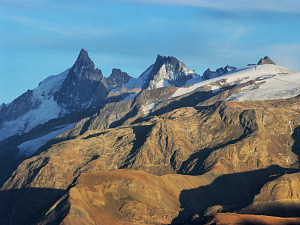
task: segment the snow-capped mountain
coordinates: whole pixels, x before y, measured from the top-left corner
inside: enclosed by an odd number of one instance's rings
[[[37,126],[45,123],[50,120],[63,116],[75,111],[80,111],[97,104],[107,97],[109,90],[106,80],[103,76],[101,70],[95,68],[93,61],[89,57],[87,52],[83,49],[82,49],[74,65],[69,69],[58,75],[50,76],[41,82],[38,87],[33,90],[29,90],[16,99],[12,102],[6,105],[2,103],[0,110],[0,141],[14,135],[19,135],[27,132]],[[129,78],[121,71],[116,68],[108,79],[109,83],[118,82],[114,84],[119,86],[127,82]]]
[[[181,62],[177,59],[174,57],[169,56],[167,57],[158,55],[158,56],[154,65],[151,71],[147,77],[146,76],[145,82],[142,88],[145,89],[153,89],[158,87],[167,86],[183,86],[186,82],[188,80],[192,78],[192,77],[197,74],[195,72],[188,69],[183,62]],[[171,85],[165,85],[165,83],[169,84]]]
[[[207,90],[211,90],[215,92],[223,90],[223,88],[232,85],[240,85],[252,80],[251,84],[243,86],[240,91],[230,96],[227,100],[271,99],[286,98],[295,96],[300,94],[300,83],[298,80],[299,73],[274,64],[274,62],[268,57],[261,59],[259,65],[253,65],[237,69],[229,66],[217,69],[215,72],[207,70],[203,76],[199,76],[193,71],[188,69],[184,63],[171,56],[167,57],[158,55],[155,63],[151,66],[137,78],[132,78],[126,73],[118,69],[113,69],[112,74],[107,78],[103,77],[101,70],[97,69],[85,50],[82,49],[75,63],[71,68],[58,75],[50,76],[40,83],[38,87],[33,90],[29,90],[9,104],[0,106],[0,141],[14,135],[26,133],[36,126],[43,124],[52,119],[67,115],[71,112],[79,112],[89,107],[94,107],[100,104],[104,104],[111,101],[123,101],[128,100],[137,96],[139,91],[145,89],[151,90],[162,87],[169,86],[179,87],[175,92],[172,97],[183,95],[205,86]],[[113,100],[102,101],[110,98],[116,98]],[[120,95],[120,99],[115,97]],[[118,91],[122,87],[122,91]]]
[[[232,85],[245,85],[242,89],[227,99],[228,100],[238,100],[242,101],[247,100],[257,100],[280,99],[290,98],[300,94],[300,72],[290,70],[280,66],[272,64],[265,64],[261,65],[254,65],[243,67],[227,73],[224,76],[202,81],[192,79],[190,83],[194,82],[190,87],[181,87],[174,93],[172,97],[175,97],[189,93],[199,88],[206,87],[213,91],[221,91],[224,87]]]
[[[29,131],[37,125],[45,123],[50,120],[59,117],[60,113],[62,109],[53,98],[54,93],[58,91],[67,75],[70,70],[66,70],[66,71],[58,75],[50,76],[41,82],[38,87],[33,90],[29,90],[16,99],[11,103],[1,109],[0,114],[0,141],[6,138],[17,134],[21,134],[25,133]]]
[[[200,77],[193,71],[188,69],[185,64],[174,57],[170,56],[167,57],[158,55],[156,60],[154,64],[152,65],[136,79],[135,78],[131,78],[128,83],[124,85],[128,90],[139,87],[142,89],[149,89],[149,90],[162,87],[169,86],[173,86],[180,87],[185,85],[187,81],[194,77]]]
[[[300,96],[300,73],[274,64],[269,58],[261,59],[259,65],[251,65],[229,71],[229,66],[207,74],[210,79],[204,79],[173,57],[158,56],[157,60],[137,80],[115,68],[109,78],[104,78],[101,71],[95,67],[85,50],[81,51],[73,67],[58,75],[48,77],[33,90],[28,91],[9,104],[0,106],[0,224],[73,224],[74,220],[92,224],[103,223],[135,223],[196,224],[206,221],[210,224],[218,220],[218,215],[228,215],[231,222],[234,214],[240,218],[234,221],[248,221],[252,214],[256,223],[259,216],[263,223],[299,224],[299,200],[300,116],[299,112]],[[247,100],[269,100],[241,102]],[[263,215],[268,215],[268,223]],[[288,194],[281,190],[288,190]]]
[[[89,57],[87,52],[82,48],[77,59],[72,67],[64,72],[58,75],[51,76],[42,81],[36,89],[28,91],[7,105],[3,104],[0,109],[0,141],[11,136],[25,133],[31,130],[31,129],[52,119],[67,115],[72,112],[79,112],[87,108],[99,105],[101,101],[112,96],[116,97],[116,93],[108,96],[110,90],[123,87],[126,91],[117,94],[123,94],[126,100],[134,97],[139,90],[144,89],[153,89],[166,86],[176,86],[180,87],[186,84],[186,81],[198,76],[195,72],[188,69],[185,64],[173,57],[158,56],[154,64],[149,67],[139,78],[133,78],[119,69],[113,69],[111,75],[107,78],[103,77],[101,70],[95,67],[94,63]],[[126,97],[127,90],[130,95]]]

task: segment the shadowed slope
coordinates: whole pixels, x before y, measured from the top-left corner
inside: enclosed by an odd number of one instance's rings
[[[38,220],[42,218],[49,209],[66,191],[57,189],[45,188],[40,188],[28,187],[30,188],[14,189],[10,190],[0,191],[0,224],[22,225],[35,224]]]
[[[273,225],[285,225],[289,224],[292,225],[296,225],[300,224],[300,218],[284,218],[267,216],[257,215],[240,214],[228,213],[219,213],[209,221],[206,225],[210,224],[219,225],[229,224],[250,225],[268,225],[272,224]]]
[[[180,195],[179,200],[183,209],[173,223],[181,223],[190,222],[195,214],[199,214],[201,218],[204,216],[209,216],[219,211],[222,212],[229,212],[238,211],[250,204],[251,204],[255,196],[260,192],[262,187],[267,183],[277,179],[281,176],[287,173],[295,173],[300,172],[300,169],[287,169],[277,166],[270,166],[269,168],[246,172],[222,175],[216,179],[210,184],[206,186],[201,186],[195,189],[183,190]],[[295,207],[288,207],[289,209],[294,208],[294,214],[286,214],[286,216],[299,216],[296,213],[299,209]],[[256,210],[256,213],[263,214],[269,214],[265,211]],[[246,213],[250,214],[254,212],[249,209]],[[299,198],[293,200],[296,202],[300,199],[300,195]],[[285,216],[279,213],[277,216]]]

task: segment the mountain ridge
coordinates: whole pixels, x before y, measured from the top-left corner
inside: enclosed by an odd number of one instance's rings
[[[0,141],[12,135],[22,134],[28,131],[37,125],[42,124],[52,119],[61,117],[75,111],[80,111],[90,107],[95,107],[105,101],[115,101],[113,96],[120,96],[120,98],[125,98],[132,93],[136,93],[139,88],[145,89],[149,83],[162,81],[167,76],[170,83],[174,79],[174,85],[184,84],[187,78],[179,79],[190,76],[184,72],[188,71],[183,63],[179,62],[175,57],[168,57],[158,56],[155,64],[157,70],[167,63],[171,63],[173,68],[177,75],[169,77],[166,71],[162,77],[156,76],[156,81],[153,81],[155,76],[153,72],[149,75],[144,73],[140,76],[142,83],[139,81],[136,83],[138,79],[130,77],[127,73],[115,68],[109,77],[103,77],[102,71],[95,67],[94,63],[90,58],[86,50],[82,48],[73,66],[61,74],[48,77],[41,82],[38,87],[33,90],[29,90],[9,104],[2,104],[0,111],[0,125],[3,129],[3,135],[0,131]],[[125,89],[127,90],[120,93],[110,92],[132,82],[134,87]],[[11,127],[8,133],[3,127]],[[46,107],[48,107],[47,113],[45,113]],[[45,116],[37,116],[37,114],[43,115]],[[152,66],[148,67],[153,69]],[[140,82],[141,85],[137,85]]]
[[[32,99],[41,101],[40,105],[18,121],[21,129],[26,127],[27,131],[0,141],[0,224],[77,224],[133,223],[182,224],[204,223],[213,224],[218,217],[223,221],[255,218],[252,214],[265,215],[261,219],[284,222],[298,221],[299,186],[300,128],[299,101],[299,73],[273,64],[253,65],[236,69],[206,80],[195,74],[189,75],[189,71],[177,58],[160,56],[139,78],[131,78],[121,71],[114,71],[120,75],[120,83],[115,79],[109,84],[83,49],[72,68],[57,76],[48,77],[35,89],[27,93]],[[73,94],[78,90],[92,87],[110,91],[106,96],[95,97],[95,91],[86,90],[79,99],[78,108],[74,112],[63,111],[62,105],[58,105],[52,97],[63,90],[64,83],[69,88],[64,95]],[[17,124],[7,122],[4,130],[1,126],[0,133],[4,134],[13,131]],[[118,85],[127,80],[125,84],[115,89],[109,90],[109,85]],[[88,96],[91,103],[90,107],[82,107]],[[166,80],[170,78],[175,79],[172,87]],[[140,88],[130,89],[128,83],[135,85]],[[251,214],[247,217],[237,216],[244,213]],[[138,85],[146,85],[143,89]]]

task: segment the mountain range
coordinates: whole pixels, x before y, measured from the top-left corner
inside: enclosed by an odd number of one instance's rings
[[[187,68],[185,64],[174,57],[158,55],[153,65],[149,67],[136,79],[116,67],[106,79],[83,48],[73,66],[60,74],[47,77],[34,90],[29,90],[8,104],[2,104],[0,108],[0,223],[5,224],[224,224],[300,224],[300,170],[299,166],[300,144],[300,116],[299,111],[300,73],[277,65],[268,57],[261,58],[258,63],[238,68],[231,66],[221,67],[215,71],[208,69],[201,75]]]

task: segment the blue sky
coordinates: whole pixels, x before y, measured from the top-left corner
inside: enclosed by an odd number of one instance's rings
[[[103,71],[104,76],[109,76],[113,68],[119,68],[136,78],[150,65],[155,61],[157,54],[174,56],[201,75],[207,67],[214,69],[229,64],[237,67],[257,62],[260,58],[267,55],[278,64],[300,71],[300,1],[292,0],[155,0],[112,0],[108,1],[84,0],[0,0],[0,102],[8,103],[27,90],[35,88],[39,82],[48,76],[62,72],[73,65],[81,48],[86,49],[97,67]]]

